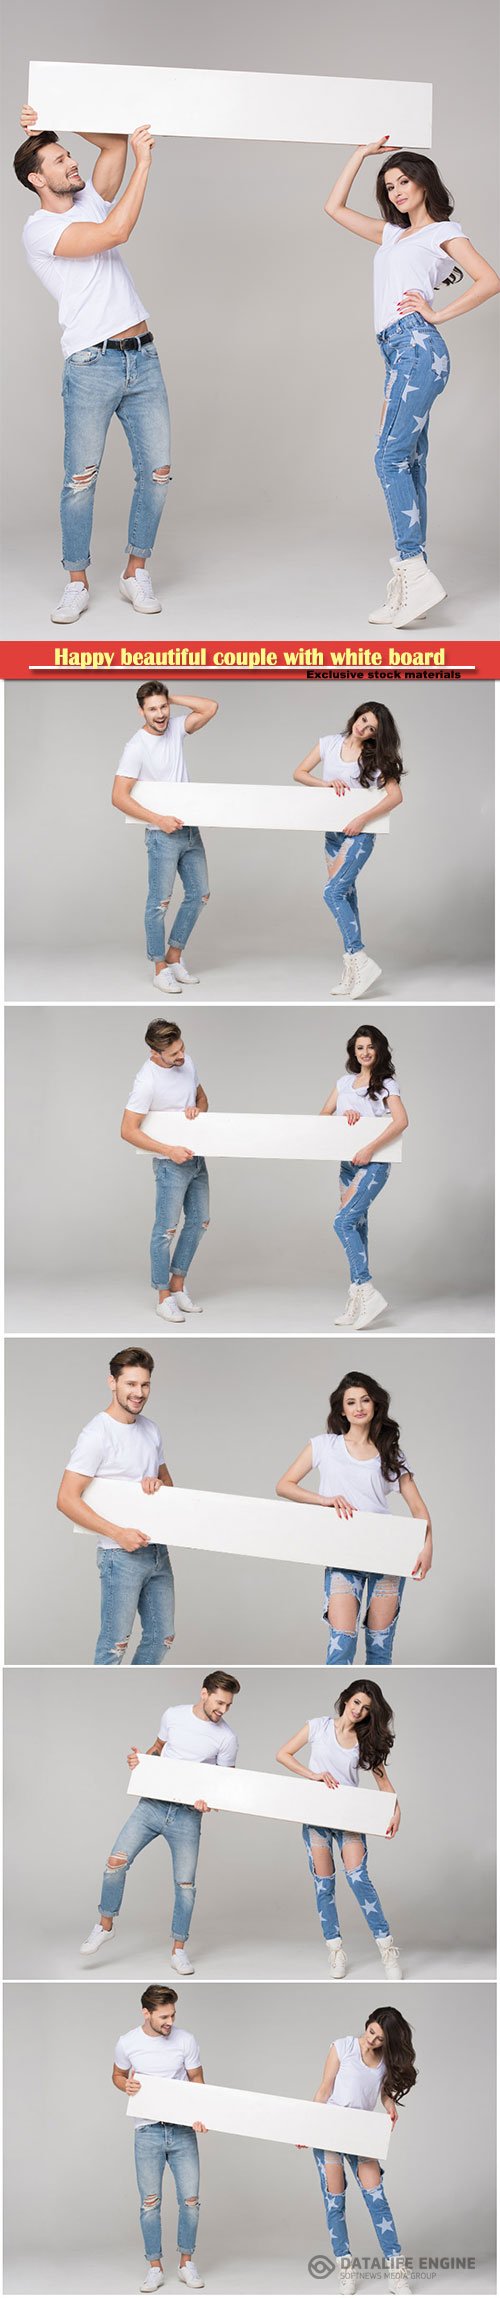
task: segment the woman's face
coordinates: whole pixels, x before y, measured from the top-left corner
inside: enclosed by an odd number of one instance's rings
[[[363,742],[371,736],[375,736],[377,731],[378,721],[376,714],[368,710],[359,713],[355,719],[352,729],[352,733],[354,738]]]
[[[365,2040],[371,2050],[379,2050],[384,2048],[384,2035],[381,2026],[375,2021],[370,2021],[365,2030]]]
[[[370,1071],[376,1060],[376,1048],[368,1034],[364,1033],[356,1037],[354,1049],[356,1058],[361,1067]]]
[[[387,171],[385,175],[385,187],[392,206],[396,209],[398,213],[412,215],[421,205],[424,196],[422,186],[418,184],[412,179],[406,176],[401,169],[395,168]]]
[[[353,1693],[347,1701],[343,1711],[344,1717],[346,1717],[349,1725],[354,1727],[370,1713],[371,1707],[371,1700],[368,1694],[358,1691]]]
[[[366,1389],[352,1386],[345,1391],[342,1400],[342,1410],[350,1425],[368,1430],[374,1414],[374,1403]]]

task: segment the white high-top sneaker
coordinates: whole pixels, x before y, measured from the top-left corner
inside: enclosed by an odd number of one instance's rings
[[[392,2298],[403,2298],[403,2294],[410,2294],[412,2287],[406,2272],[405,2260],[403,2254],[396,2254],[395,2258],[388,2261],[389,2273],[389,2279],[387,2285],[387,2289]]]
[[[349,985],[349,995],[352,999],[366,994],[375,981],[381,974],[381,969],[367,954],[364,950],[353,954],[351,975]]]
[[[368,622],[379,624],[392,624],[396,607],[400,592],[400,563],[397,557],[391,557],[390,562],[392,573],[388,582],[385,601],[377,610],[373,610],[368,616]]]
[[[355,1286],[351,1284],[348,1294],[345,1310],[335,1318],[334,1322],[336,1326],[347,1326],[352,1325],[357,1314],[359,1293],[361,1288]]]
[[[377,1937],[376,1942],[379,1951],[386,1975],[394,1980],[401,1980],[403,1975],[398,1951],[392,1935]]]
[[[358,2282],[354,2271],[353,2262],[349,2255],[338,2261],[339,2274],[338,2279],[338,2288],[342,2298],[354,2298],[358,2288]]]
[[[378,1291],[371,1280],[367,1285],[355,1287],[355,1293],[354,1312],[349,1321],[356,1331],[368,1325],[378,1317],[388,1305],[384,1296]]]
[[[330,1976],[335,1979],[341,1979],[345,1977],[348,1968],[347,1959],[341,1939],[337,1938],[328,1943],[328,1952]]]
[[[446,597],[446,590],[429,568],[422,554],[416,557],[402,561],[399,566],[399,593],[392,619],[395,629],[411,626],[416,620],[425,616]]]
[[[350,987],[352,974],[353,958],[352,954],[346,952],[344,958],[341,975],[338,983],[332,986],[330,994],[334,997],[342,997],[350,995],[351,991]]]

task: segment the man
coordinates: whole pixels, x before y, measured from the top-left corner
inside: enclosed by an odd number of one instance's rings
[[[141,716],[141,727],[125,746],[114,780],[111,803],[126,815],[147,825],[145,838],[148,861],[148,894],[145,917],[147,955],[152,962],[154,986],[170,994],[180,993],[184,985],[198,983],[200,977],[189,974],[184,961],[184,949],[209,894],[206,854],[198,827],[181,824],[177,817],[155,814],[130,795],[136,781],[172,782],[189,781],[184,752],[184,736],[196,733],[217,714],[217,701],[176,694],[175,701],[185,714],[172,717],[168,688],[161,682],[152,680],[140,686],[136,693]],[[171,937],[165,951],[165,920],[177,871],[182,883],[184,897],[175,919]]]
[[[161,2197],[165,2164],[172,2169],[179,2208],[178,2221],[179,2279],[192,2289],[200,2290],[205,2286],[195,2267],[193,2255],[197,2237],[199,2202],[199,2158],[196,2134],[207,2130],[201,2119],[190,2126],[146,2119],[135,2121],[135,2165],[140,2198],[140,2222],[144,2240],[147,2272],[140,2288],[144,2294],[158,2290],[164,2280],[161,2253]],[[202,2084],[204,2079],[198,2043],[190,2032],[175,2026],[177,1995],[174,1989],[151,1985],[141,1995],[142,2024],[120,2036],[116,2046],[112,2080],[116,2088],[131,2097],[140,2093],[141,2077],[151,2075]]]
[[[200,1313],[200,1305],[190,1298],[184,1281],[204,1230],[209,1227],[209,1182],[205,1159],[182,1147],[164,1145],[154,1138],[154,1122],[150,1133],[141,1132],[142,1119],[157,1112],[181,1108],[189,1120],[194,1120],[198,1112],[208,1110],[208,1102],[192,1061],[185,1049],[179,1026],[161,1019],[150,1023],[144,1036],[151,1055],[136,1075],[122,1119],[121,1137],[133,1146],[152,1154],[156,1185],[156,1213],[151,1239],[151,1282],[158,1291],[157,1314],[165,1321],[181,1324],[188,1313]],[[183,1211],[183,1226],[171,1261],[170,1247]]]
[[[116,1840],[104,1871],[98,1917],[80,1951],[86,1957],[94,1956],[112,1941],[115,1920],[122,1903],[127,1873],[135,1858],[155,1839],[162,1835],[171,1852],[175,1891],[172,1924],[171,1961],[176,1972],[184,1977],[193,1974],[194,1967],[186,1951],[196,1892],[195,1883],[200,1843],[201,1817],[210,1808],[202,1799],[191,1805],[140,1796]],[[239,1741],[225,1719],[240,1688],[237,1678],[217,1669],[206,1675],[196,1704],[168,1707],[161,1718],[158,1736],[147,1752],[151,1755],[235,1767]],[[127,1758],[129,1769],[133,1770],[139,1762],[139,1751],[133,1746]]]
[[[158,1665],[168,1656],[174,1637],[174,1583],[168,1548],[133,1528],[120,1529],[88,1506],[83,1493],[94,1476],[137,1479],[146,1493],[156,1492],[162,1484],[171,1487],[172,1479],[165,1463],[160,1429],[143,1413],[149,1397],[154,1360],[144,1348],[129,1346],[118,1351],[110,1361],[108,1384],[112,1402],[83,1428],[72,1451],[60,1485],[56,1506],[82,1531],[97,1535],[97,1556],[101,1585],[101,1625],[93,1664],[115,1667],[122,1662],[137,1611],[143,1632],[131,1665]]]
[[[51,618],[56,624],[74,622],[89,605],[88,566],[96,482],[111,418],[116,413],[128,440],[135,472],[126,564],[120,579],[120,593],[139,614],[161,612],[146,564],[152,551],[170,480],[170,420],[167,394],[147,314],[121,255],[141,213],[151,165],[154,141],[149,126],[138,127],[131,139],[135,167],[121,198],[113,205],[122,183],[127,159],[126,136],[86,134],[84,140],[99,148],[91,180],[86,182],[54,130],[39,130],[34,109],[24,106],[20,118],[27,138],[13,157],[17,180],[38,196],[39,208],[27,220],[22,237],[28,263],[58,303],[62,332],[65,439],[64,480],[61,498],[62,559],[68,578],[60,601]]]

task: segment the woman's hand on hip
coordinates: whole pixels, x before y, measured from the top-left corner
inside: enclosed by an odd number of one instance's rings
[[[417,314],[429,324],[436,325],[436,319],[432,308],[426,301],[423,295],[412,291],[406,291],[397,306],[398,312],[401,317],[413,314]]]

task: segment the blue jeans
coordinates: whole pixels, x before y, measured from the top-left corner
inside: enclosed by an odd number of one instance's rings
[[[193,930],[202,907],[209,897],[208,871],[204,847],[198,827],[186,826],[177,831],[166,833],[150,827],[146,830],[146,844],[148,859],[148,894],[145,913],[147,953],[151,960],[161,960],[165,954],[165,912],[170,900],[177,871],[183,884],[184,898],[176,915],[169,939],[170,945],[183,950]],[[175,786],[173,786],[172,811],[175,816]]]
[[[123,1864],[116,1869],[105,1866],[98,1914],[113,1917],[118,1915],[122,1903],[127,1873],[137,1856],[157,1837],[162,1835],[171,1852],[175,1892],[172,1922],[172,1937],[185,1940],[188,1936],[195,1900],[195,1883],[202,1815],[190,1806],[141,1797],[131,1815],[122,1828],[109,1856],[123,1858]]]
[[[151,553],[166,499],[169,477],[155,478],[155,471],[170,467],[170,421],[168,400],[159,359],[153,343],[142,350],[122,350],[117,343],[108,342],[101,351],[96,345],[70,355],[64,363],[62,387],[65,426],[64,479],[61,497],[62,557],[65,568],[73,572],[88,566],[96,483],[111,419],[116,413],[129,443],[135,476],[128,535],[128,551],[146,559]]]
[[[385,495],[398,556],[403,560],[426,553],[427,523],[427,493],[426,484],[430,409],[435,398],[443,392],[450,372],[450,359],[446,343],[434,325],[413,314],[398,320],[378,337],[385,365],[385,396],[387,404],[375,455],[375,467]]]
[[[345,859],[333,878],[329,879],[324,891],[323,898],[338,924],[345,950],[349,953],[360,951],[364,947],[356,891],[356,879],[371,855],[375,841],[374,834],[361,833],[346,840],[342,833],[328,833],[325,840],[325,850],[328,856],[334,857],[346,846]]]
[[[373,1573],[361,1573],[327,1566],[324,1577],[323,1617],[328,1618],[329,1598],[336,1588],[348,1587],[354,1591],[357,1601],[357,1617],[354,1629],[348,1632],[336,1629],[329,1622],[329,1638],[325,1664],[345,1666],[355,1660],[363,1589],[366,1585],[366,1611],[364,1616],[366,1664],[389,1665],[392,1661],[393,1647],[405,1584],[404,1577],[399,1578]],[[394,1618],[384,1629],[374,1630],[368,1624],[368,1614],[372,1597],[394,1593],[398,1596]]]
[[[334,1231],[347,1255],[351,1282],[356,1285],[365,1285],[371,1281],[368,1258],[368,1207],[381,1191],[389,1179],[390,1167],[389,1163],[373,1162],[360,1168],[343,1159],[340,1166],[340,1184],[347,1189],[355,1179],[357,1184],[354,1196],[346,1205],[342,1206],[333,1224]]]
[[[344,1830],[331,1830],[321,1826],[303,1825],[302,1836],[306,1845],[309,1868],[313,1879],[317,1909],[325,1941],[338,1940],[341,1936],[336,1903],[336,1882],[333,1849],[335,1842],[342,1853],[344,1843],[349,1844],[350,1834]],[[362,1862],[353,1870],[344,1867],[346,1879],[375,1938],[390,1937],[390,1927],[384,1914],[377,1892],[368,1875],[366,1838],[360,1836],[363,1847]],[[317,1837],[326,1842],[332,1857],[332,1876],[321,1876],[315,1873],[312,1843]]]
[[[401,2246],[398,2239],[395,2223],[385,2195],[382,2174],[376,2187],[372,2189],[363,2186],[359,2176],[359,2158],[353,2154],[334,2157],[350,2167],[357,2181],[370,2214],[374,2230],[385,2258],[393,2258],[401,2253]],[[325,2208],[327,2226],[335,2258],[345,2257],[350,2254],[350,2249],[345,2210],[345,2182],[343,2192],[338,2195],[328,2193],[324,2151],[313,2150],[319,2174]]]
[[[191,2198],[199,2193],[199,2157],[196,2133],[187,2126],[164,2123],[149,2123],[136,2128],[134,2141],[136,2174],[141,2203],[140,2220],[147,2261],[158,2259],[162,2254],[161,2221],[161,2202],[163,2178],[166,2163],[172,2169],[179,2208],[177,2238],[179,2252],[193,2256],[197,2238],[199,2201]]]
[[[141,1640],[133,1657],[131,1665],[158,1665],[165,1659],[174,1635],[174,1582],[168,1549],[163,1545],[150,1542],[147,1546],[130,1553],[117,1545],[110,1549],[98,1548],[97,1559],[101,1583],[101,1626],[94,1657],[94,1665],[117,1666],[123,1659],[137,1612],[142,1630]]]
[[[203,1233],[209,1224],[209,1184],[206,1163],[204,1157],[194,1156],[184,1165],[176,1165],[171,1159],[154,1156],[153,1163],[156,1185],[156,1213],[151,1238],[151,1281],[154,1288],[162,1291],[168,1288],[171,1274],[187,1274]],[[183,1211],[183,1225],[172,1259],[170,1252],[171,1240],[175,1233]]]

